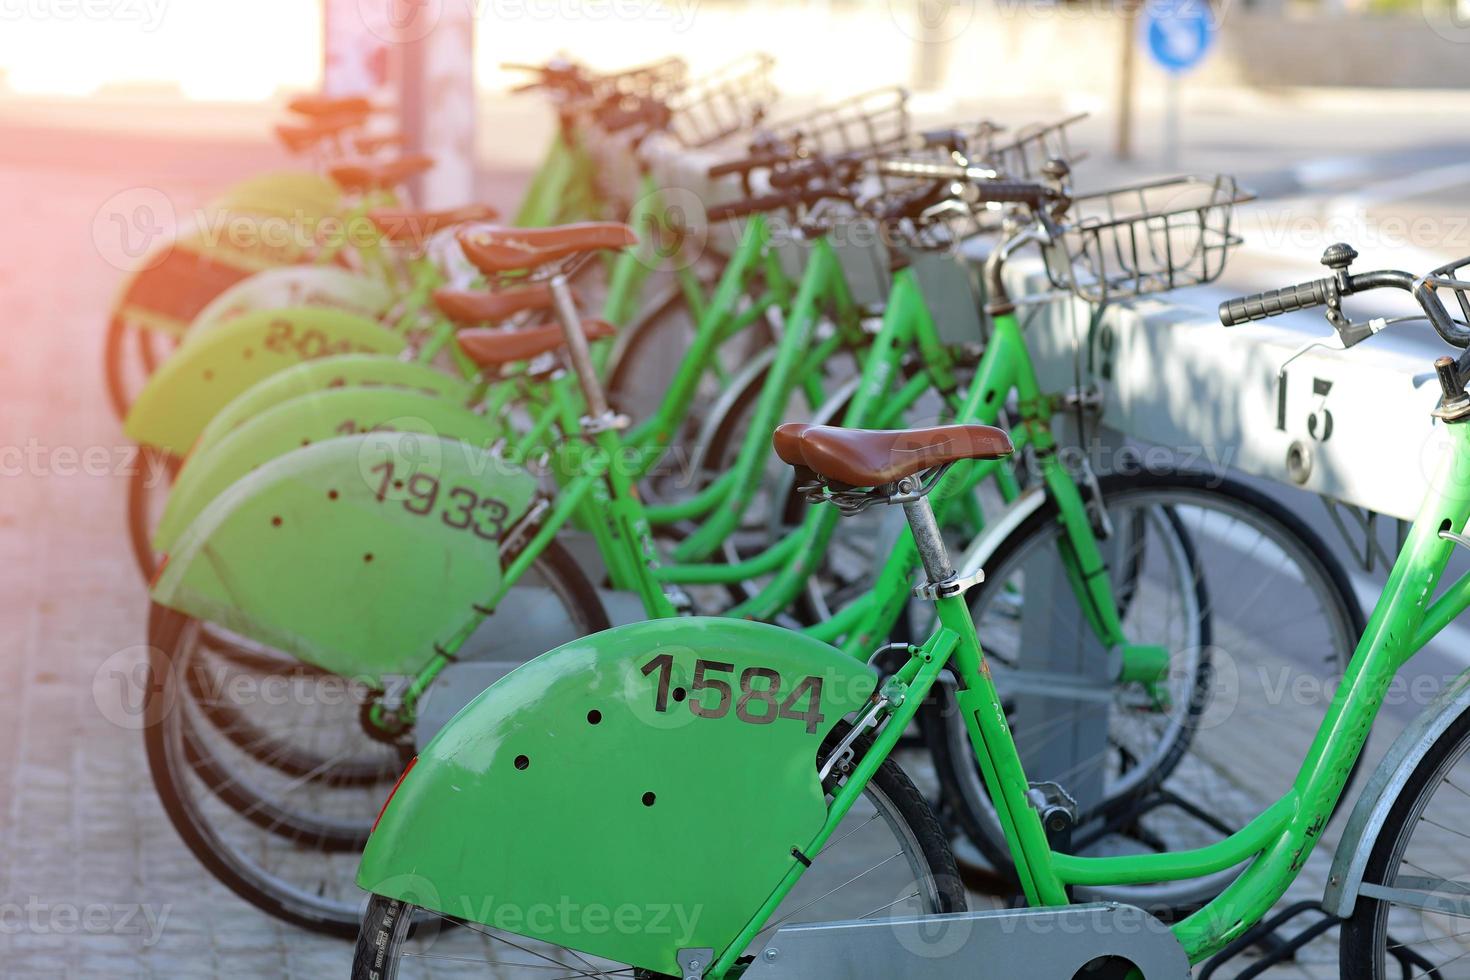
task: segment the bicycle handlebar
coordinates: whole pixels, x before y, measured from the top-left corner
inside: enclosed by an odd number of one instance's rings
[[[762,152],[743,158],[714,165],[709,168],[708,175],[710,179],[718,179],[726,176],[747,174],[754,170],[772,167],[790,160],[790,155],[773,152]]]
[[[1219,318],[1224,326],[1229,327],[1294,311],[1325,305],[1331,296],[1336,282],[1329,277],[1284,288],[1266,291],[1222,302],[1219,306]]]
[[[947,188],[941,182],[890,195],[876,207],[876,217],[883,222],[892,222],[907,218],[917,218],[928,208],[950,196]]]
[[[1437,285],[1450,286],[1457,281],[1421,277],[1399,270],[1380,270],[1359,274],[1345,274],[1339,279],[1328,278],[1249,295],[1221,303],[1218,312],[1222,325],[1229,327],[1293,311],[1325,305],[1335,298],[1382,288],[1392,288],[1410,292],[1440,337],[1452,346],[1463,349],[1470,348],[1470,330],[1454,320],[1435,291]]]
[[[595,114],[596,122],[607,133],[619,133],[640,124],[646,124],[654,130],[667,125],[671,114],[669,109],[663,103],[656,100],[640,100],[632,108],[615,104],[606,105],[598,109]]]
[[[1038,183],[1000,178],[994,170],[988,168],[946,163],[889,160],[879,162],[877,166],[879,173],[891,176],[914,178],[931,178],[937,181],[958,181],[967,184],[966,199],[979,203],[1012,203],[1028,205],[1032,210],[1040,210],[1047,202],[1065,199],[1065,193],[1057,188]]]
[[[844,197],[844,190],[831,187],[816,187],[814,188],[796,189],[748,198],[708,209],[706,218],[711,222],[813,204],[823,199]]]

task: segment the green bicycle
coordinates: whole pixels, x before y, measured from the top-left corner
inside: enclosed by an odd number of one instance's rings
[[[410,154],[386,159],[384,154],[402,143],[395,134],[374,135],[365,132],[375,108],[365,99],[304,96],[292,100],[288,106],[299,121],[277,126],[276,136],[291,154],[311,158],[311,170],[276,172],[250,178],[226,190],[202,210],[203,222],[159,246],[120,287],[110,315],[104,345],[104,372],[109,399],[118,418],[124,418],[133,398],[127,352],[129,336],[135,338],[136,360],[145,377],[154,371],[197,318],[211,319],[222,311],[214,302],[222,295],[232,295],[238,300],[260,295],[286,295],[304,278],[348,308],[371,308],[381,299],[368,283],[331,266],[352,236],[364,242],[362,219],[369,207],[395,205],[401,184],[432,165],[430,158]],[[361,267],[376,272],[383,271],[368,247]],[[317,243],[316,236],[331,226],[335,233]]]
[[[359,217],[370,232],[345,236],[380,275],[354,276],[326,266],[280,270],[251,278],[218,298],[188,335],[188,342],[149,382],[128,416],[127,431],[174,474],[185,451],[198,453],[242,420],[276,406],[283,395],[300,396],[316,385],[367,384],[442,390],[445,384],[398,362],[409,350],[425,366],[447,349],[457,370],[472,382],[477,368],[450,343],[457,328],[545,309],[549,300],[530,291],[488,302],[462,288],[479,276],[449,236],[454,225],[484,219],[483,208],[462,208],[444,213],[371,208]],[[570,86],[580,96],[575,103],[559,102],[565,130],[584,133],[594,124],[576,122],[588,115],[621,134],[632,130],[632,154],[641,139],[668,131],[685,147],[717,142],[760,117],[769,98],[769,58],[743,61],[681,89],[665,102],[643,91],[635,99],[627,79],[655,88],[652,69],[574,85],[558,74],[554,92]],[[610,264],[603,316],[626,329],[625,337],[640,338],[684,307],[702,311],[711,273],[688,262],[671,271],[672,288],[663,288],[640,314],[641,298],[661,256],[627,249]],[[129,531],[140,568],[151,581],[155,550],[150,543],[162,496],[148,478],[163,466],[140,467],[129,486]],[[672,234],[656,180],[649,172],[629,218],[658,238]],[[617,371],[625,348],[598,346],[599,362],[606,358],[615,395],[630,381]],[[551,185],[570,195],[570,176],[590,169],[557,166],[562,154],[549,154],[545,171],[561,176]],[[303,361],[311,366],[278,388],[262,384],[271,376]],[[607,108],[631,101],[642,109],[619,122],[607,120]],[[382,281],[393,286],[369,301],[362,289]],[[214,425],[212,419],[238,395],[233,414]],[[539,228],[526,233],[529,244],[556,230]],[[257,398],[243,398],[252,386],[262,388]],[[299,438],[322,438],[320,431],[298,433]],[[651,106],[662,111],[646,120]],[[361,353],[380,353],[376,362]],[[464,399],[475,397],[467,384]]]
[[[313,664],[297,673],[326,670],[331,677],[378,677],[363,717],[367,742],[389,761],[456,708],[519,660],[540,636],[495,615],[488,620],[503,653],[478,666],[459,654],[491,609],[515,613],[514,619],[561,621],[572,636],[586,628],[594,591],[569,561],[561,560],[557,534],[578,511],[578,498],[597,502],[587,515],[588,524],[607,539],[599,548],[617,584],[639,596],[642,615],[670,615],[675,609],[666,591],[672,586],[750,576],[753,570],[722,566],[652,565],[646,526],[641,527],[637,501],[628,494],[629,478],[610,465],[625,447],[611,427],[592,424],[606,417],[597,405],[596,377],[580,370],[551,384],[566,397],[547,406],[530,432],[547,432],[559,422],[568,434],[583,429],[596,452],[575,439],[563,445],[575,467],[556,459],[563,472],[560,492],[511,540],[513,549],[499,556],[470,549],[413,582],[412,613],[440,630],[431,649],[425,649],[422,668],[406,677],[398,650],[418,644],[406,639],[402,591],[394,591],[392,637],[384,639],[385,619],[357,615],[375,603],[350,606],[326,615],[315,603],[303,610],[253,604],[266,594],[291,598],[279,588],[282,570],[295,565],[261,553],[254,514],[274,525],[262,509],[295,515],[286,538],[316,557],[339,552],[344,544],[373,540],[373,566],[402,567],[409,552],[387,550],[383,534],[401,532],[420,543],[428,527],[421,518],[439,514],[438,499],[458,487],[458,478],[446,469],[416,470],[412,457],[399,451],[404,437],[369,437],[326,443],[298,452],[291,467],[282,460],[251,478],[254,490],[285,485],[307,470],[292,470],[308,460],[346,460],[355,478],[335,482],[313,479],[274,499],[262,494],[258,504],[242,508],[242,493],[216,513],[230,515],[222,522],[210,519],[210,564],[234,568],[226,593],[216,593],[210,608],[209,565],[201,565],[187,551],[177,554],[158,590],[158,599],[215,621],[230,621],[219,614],[224,600],[275,620],[244,628],[248,634],[274,638],[284,632],[294,637],[335,635],[339,648],[357,660],[327,659],[322,650],[299,650]],[[202,748],[194,732],[209,732],[209,724],[172,715],[149,733],[150,760],[170,814],[196,854],[236,890],[258,904],[307,923],[333,922],[356,907],[353,896],[337,894],[338,883],[324,878],[315,887],[331,889],[326,897],[295,894],[271,861],[290,860],[294,873],[305,867],[299,847],[326,849],[348,859],[367,833],[363,802],[373,796],[372,783],[359,780],[344,788],[336,779],[341,758],[328,753],[314,766],[303,765],[279,727],[253,747],[268,750],[252,769],[239,759],[217,767],[201,764]],[[817,635],[841,638],[855,659],[866,658],[874,645],[888,636],[905,609],[911,575],[919,560],[911,542],[899,543],[872,592],[832,621],[813,628]],[[956,412],[962,419],[998,413],[1012,387],[1039,393],[1015,320],[1004,320],[976,375],[987,380],[971,389]],[[894,350],[904,331],[934,329],[921,302],[893,301],[875,350],[890,353],[869,359],[859,411],[875,422],[894,419],[927,384],[905,384],[902,397],[884,400],[882,379],[895,376]],[[828,509],[817,509],[762,562],[768,562],[779,588],[797,587],[820,559],[822,538],[830,535],[837,516]],[[161,682],[159,703],[196,705],[168,694],[196,681],[188,655],[187,620],[157,610],[153,635],[159,655],[153,667]],[[278,841],[277,854],[245,853],[205,804],[224,782],[233,793],[224,805],[258,820]],[[1091,517],[1069,470],[1053,461],[1048,463],[1046,485],[1070,496],[1065,525],[1073,529],[1081,547],[1092,540]],[[498,602],[485,602],[484,583],[445,573],[458,567],[503,568]],[[1158,730],[1143,736],[1143,747],[1153,750],[1154,740],[1178,746],[1188,729],[1161,711]],[[1159,667],[1157,651],[1140,644],[1133,648],[1147,661],[1123,679],[1129,690],[1142,689]],[[1192,597],[1195,588],[1187,560],[1179,563],[1176,543],[1173,583],[1165,594]],[[331,506],[351,496],[354,487],[370,490],[361,523]],[[1172,684],[1176,704],[1192,705],[1190,689],[1201,681],[1198,670],[1184,669]],[[334,801],[288,804],[288,795],[310,787],[315,772],[317,789],[333,790]],[[262,784],[260,771],[283,759],[294,760],[283,785]],[[319,562],[304,594],[334,594],[337,590]],[[1105,609],[1113,604],[1108,588],[1095,578],[1083,594],[1091,605]],[[1047,447],[1046,417],[1037,414],[1033,425],[1036,447]],[[503,461],[526,459],[534,440],[510,448]],[[343,571],[355,575],[364,554],[355,549]],[[297,618],[284,631],[281,616],[305,612],[314,617],[310,622]],[[385,650],[388,659],[369,663],[363,656],[370,650]],[[1197,635],[1185,629],[1183,648],[1198,647]],[[1152,604],[1136,599],[1129,605],[1136,615]],[[573,385],[589,378],[588,390],[579,397]],[[737,615],[753,615],[751,603],[735,607]],[[396,492],[380,481],[390,478],[405,485]],[[358,639],[343,641],[341,630],[357,630]],[[189,784],[200,776],[206,783],[203,794]],[[445,623],[466,622],[458,631],[445,632]],[[1040,411],[1040,401],[1032,395],[1027,412]],[[355,700],[343,705],[355,724]],[[1114,612],[1115,630],[1131,632]],[[382,761],[369,771],[380,775],[390,763]],[[342,489],[339,499],[326,492],[329,485]],[[1033,494],[1024,513],[1035,513]],[[1151,771],[1140,764],[1131,775]],[[899,300],[912,283],[893,294]],[[361,474],[375,474],[368,486]],[[465,606],[476,613],[464,620]],[[446,517],[460,522],[457,510]]]
[[[963,594],[979,577],[953,569],[931,503],[956,491],[967,469],[1012,451],[1003,431],[981,426],[875,432],[802,425],[782,427],[774,445],[814,498],[849,512],[899,502],[922,555],[926,578],[915,592],[935,603],[936,629],[886,680],[830,647],[766,626],[708,618],[624,626],[550,651],[476,698],[409,765],[382,811],[364,854],[358,881],[375,894],[364,916],[352,976],[403,977],[436,969],[440,957],[563,970],[579,976],[808,977],[819,975],[969,977],[982,959],[998,975],[1070,976],[1100,967],[1150,978],[1179,976],[1259,922],[1297,876],[1341,794],[1396,670],[1470,604],[1470,575],[1436,593],[1470,515],[1469,356],[1436,360],[1445,450],[1344,679],[1290,788],[1247,825],[1216,845],[1173,853],[1090,858],[1066,853],[1053,834],[1066,802],[1051,785],[1029,781]],[[1419,863],[1445,859],[1439,824],[1420,819],[1470,748],[1470,705],[1463,676],[1391,751],[1376,792],[1360,802],[1328,898],[1351,915],[1343,933],[1343,976],[1384,977],[1393,961],[1419,973],[1458,961],[1465,883]],[[946,668],[957,677],[957,700],[1030,909],[966,912],[952,883],[956,871],[928,812],[909,797],[889,755]],[[1419,276],[1397,271],[1351,274],[1352,249],[1337,245],[1327,253],[1329,278],[1221,304],[1221,321],[1232,325],[1387,288],[1410,291],[1439,336],[1458,349],[1470,348],[1470,326],[1452,317],[1439,297],[1451,292],[1470,321],[1470,282],[1456,277],[1470,259]],[[1113,904],[1070,906],[1069,887],[1184,880],[1243,866],[1237,878],[1202,909],[1167,928],[1141,910]],[[816,896],[842,918],[805,921],[813,903],[792,904],[799,885],[818,876],[838,884]],[[470,927],[454,936],[409,937],[414,909]],[[1416,910],[1423,938],[1389,942],[1385,925],[1393,909]],[[856,856],[842,845],[875,827],[884,845]],[[870,871],[887,879],[875,892],[841,901]],[[1348,344],[1375,331],[1333,319]],[[588,835],[580,813],[599,810],[598,833]],[[1435,811],[1463,825],[1462,804]]]

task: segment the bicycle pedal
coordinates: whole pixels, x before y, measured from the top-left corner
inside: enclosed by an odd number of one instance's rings
[[[1058,783],[1050,781],[1031,782],[1027,795],[1029,802],[1038,812],[1051,849],[1065,853],[1070,849],[1072,833],[1076,826],[1078,817],[1078,803]]]
[[[666,597],[677,612],[682,615],[692,613],[694,609],[694,600],[686,591],[675,585],[665,585],[664,592]]]

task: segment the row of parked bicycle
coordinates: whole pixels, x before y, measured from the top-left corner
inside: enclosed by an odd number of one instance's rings
[[[1024,328],[1030,318],[1102,305],[1215,280],[1234,244],[1235,182],[1198,176],[1075,195],[1069,118],[1010,130],[984,119],[916,129],[901,90],[882,90],[802,113],[782,114],[763,57],[693,80],[677,59],[609,75],[562,61],[525,70],[556,113],[555,139],[510,223],[478,203],[440,212],[407,208],[401,188],[434,161],[405,152],[366,98],[300,97],[277,135],[310,166],[236,184],[207,213],[285,223],[299,233],[286,248],[186,232],[124,287],[109,326],[106,377],[128,434],[167,465],[168,486],[151,486],[144,466],[129,487],[129,534],[151,594],[147,759],[166,811],[196,859],[247,902],[304,928],[358,938],[353,976],[437,975],[478,958],[481,972],[524,976],[967,976],[1003,948],[1007,975],[1179,975],[1248,933],[1287,889],[1343,795],[1391,672],[1470,601],[1463,582],[1429,604],[1470,506],[1450,481],[1463,430],[1465,359],[1438,363],[1454,448],[1370,620],[1323,541],[1279,503],[1225,476],[1168,465],[1095,467],[1088,391],[1044,385]],[[1406,774],[1347,848],[1335,913],[1345,917],[1343,975],[1430,971],[1457,946],[1455,879],[1424,870],[1421,818],[1470,741],[1470,718],[1452,698],[1397,762]],[[1335,249],[1328,278],[1222,307],[1228,325],[1387,286],[1410,289],[1446,341],[1466,348],[1469,288],[1450,266],[1427,277],[1350,273],[1351,249]],[[1332,704],[1267,702],[1252,678],[1274,670],[1347,677]],[[1055,928],[1015,930],[1017,916],[1065,931],[1067,916],[1091,917],[1086,941],[1057,943]],[[920,763],[918,788],[893,759],[898,749]]]

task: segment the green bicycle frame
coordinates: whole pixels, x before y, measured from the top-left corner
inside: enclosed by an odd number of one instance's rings
[[[504,572],[499,592],[483,604],[493,611],[556,535],[577,516],[593,535],[614,587],[637,593],[650,619],[678,615],[664,588],[668,585],[738,583],[767,573],[773,577],[757,593],[724,613],[739,619],[771,619],[791,605],[818,566],[840,517],[834,508],[811,508],[796,531],[752,558],[733,563],[663,562],[653,542],[649,510],[635,496],[636,466],[626,467],[632,446],[609,430],[584,441],[572,438],[555,448],[556,470],[562,484],[536,532]],[[1106,646],[1123,649],[1125,664],[1139,648],[1127,645],[1101,554],[1078,487],[1057,457],[1048,425],[1050,402],[1042,395],[1018,322],[1011,314],[996,317],[993,334],[967,395],[955,411],[959,421],[993,422],[1013,390],[1022,409],[1015,440],[1036,450],[1044,483],[1059,503],[1067,535],[1062,560],[1091,625]],[[935,388],[954,399],[959,387],[911,271],[898,272],[883,323],[869,350],[860,382],[842,422],[850,426],[880,426],[897,420],[925,391]],[[909,586],[920,559],[911,535],[905,532],[892,550],[872,588],[829,620],[804,631],[832,643],[857,659],[866,659],[874,644],[890,634],[909,599]],[[506,455],[518,463],[542,453],[555,425],[573,437],[580,429],[583,402],[571,377],[561,376],[546,388],[552,398]],[[994,462],[956,465],[934,491],[943,514],[950,500],[966,500],[982,478],[996,479],[1006,500],[1020,493],[1013,472]],[[422,692],[480,623],[470,622],[417,677],[410,688],[413,697]],[[905,349],[918,348],[926,362],[894,395],[889,393]],[[755,424],[747,445],[766,446],[768,431]],[[815,259],[816,276],[826,274]]]
[[[1056,442],[1050,430],[1053,403],[1043,394],[1020,325],[1013,313],[994,316],[991,335],[969,388],[953,420],[958,423],[996,424],[1011,394],[1015,394],[1016,415],[1012,422],[1012,438],[1018,449],[1028,447],[1034,451],[1046,491],[1056,500],[1066,534],[1060,556],[1090,626],[1106,647],[1122,647],[1126,661],[1131,653],[1142,656],[1142,649],[1129,646],[1124,635],[1101,552],[1078,485],[1056,454]],[[891,632],[908,600],[908,587],[920,562],[912,536],[905,529],[880,570],[873,588],[811,631],[815,636],[835,643],[854,656],[863,656]],[[1004,500],[1014,500],[1020,491],[1014,472],[999,461],[957,463],[944,477],[931,495],[938,520],[952,519],[955,507],[971,504],[974,490],[984,479],[995,479]],[[896,412],[880,417],[880,426],[896,422]]]
[[[949,666],[961,682],[959,701],[989,794],[994,799],[1025,895],[1032,904],[1064,905],[1068,885],[1120,885],[1182,880],[1216,873],[1249,862],[1239,876],[1213,900],[1172,928],[1193,964],[1222,949],[1261,919],[1284,893],[1308,860],[1343,790],[1397,670],[1470,604],[1470,572],[1435,597],[1454,545],[1441,532],[1463,531],[1470,516],[1470,427],[1449,424],[1450,441],[1344,677],[1290,789],[1243,828],[1213,845],[1178,852],[1110,857],[1082,857],[1053,852],[1026,794],[1029,785],[962,597],[938,600],[939,627],[895,676],[890,692],[904,695],[866,756],[833,799],[826,824],[803,852],[817,854],[911,720],[943,667]],[[794,862],[790,873],[719,960],[711,975],[723,977],[800,876],[804,866]]]

